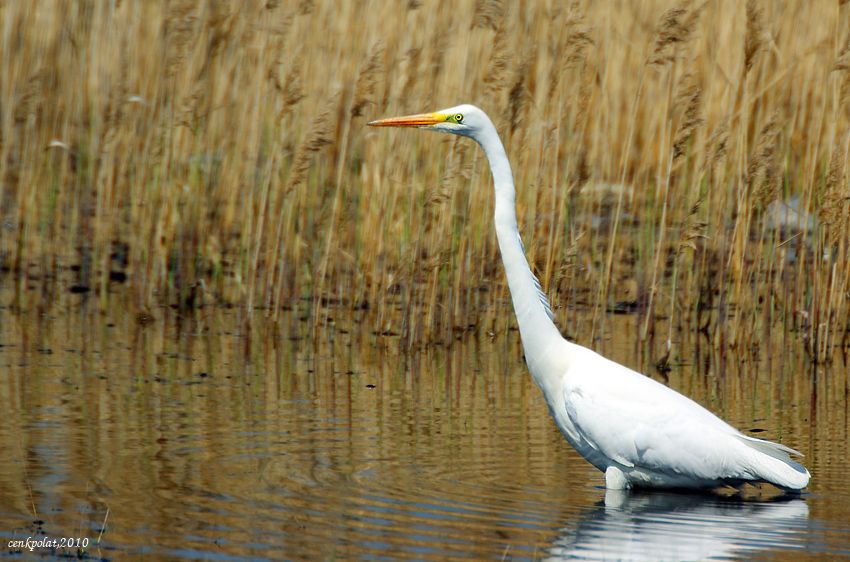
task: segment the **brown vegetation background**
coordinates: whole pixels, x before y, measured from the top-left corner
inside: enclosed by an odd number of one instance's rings
[[[4,2],[0,11],[0,283],[15,285],[14,305],[22,309],[90,294],[103,306],[115,306],[115,292],[143,316],[158,306],[234,305],[276,316],[280,308],[302,308],[319,335],[350,314],[372,334],[397,334],[408,346],[451,341],[462,333],[501,334],[514,325],[493,232],[491,179],[480,151],[468,140],[409,131],[375,131],[364,128],[368,119],[473,103],[488,111],[502,134],[517,178],[519,219],[529,259],[555,306],[558,323],[568,335],[588,344],[606,332],[606,311],[633,313],[641,338],[654,344],[665,363],[681,334],[700,333],[713,345],[757,355],[764,336],[778,329],[821,362],[848,348],[850,193],[847,170],[850,111],[850,2],[833,0],[782,2],[752,0],[520,2],[477,1],[126,1]]]

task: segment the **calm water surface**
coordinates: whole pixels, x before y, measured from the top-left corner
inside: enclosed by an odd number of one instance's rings
[[[703,403],[742,429],[804,451],[813,482],[799,498],[782,497],[770,489],[749,491],[744,497],[613,493],[602,489],[603,476],[581,459],[559,435],[524,366],[516,334],[469,337],[450,347],[403,354],[396,338],[352,337],[366,330],[339,322],[315,344],[297,313],[288,314],[276,328],[258,313],[249,331],[238,312],[205,310],[185,320],[168,310],[154,311],[155,320],[143,325],[119,306],[102,315],[94,305],[70,305],[48,314],[0,312],[0,515],[1,555],[17,558],[63,554],[61,550],[7,548],[9,540],[29,537],[89,537],[91,544],[84,556],[111,559],[510,559],[688,560],[758,558],[805,560],[850,557],[850,469],[847,367],[842,362],[816,369],[780,342],[758,362],[741,363],[688,351],[693,360],[673,368],[667,383]],[[644,371],[633,337],[633,318],[612,317],[613,337],[595,346],[613,358]]]

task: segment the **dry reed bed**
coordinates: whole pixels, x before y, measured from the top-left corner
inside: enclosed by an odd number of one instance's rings
[[[667,361],[682,330],[701,330],[716,346],[749,350],[755,357],[765,333],[779,328],[795,335],[817,360],[828,360],[835,348],[848,349],[850,193],[847,168],[850,115],[850,3],[831,0],[783,3],[733,0],[618,2],[333,2],[211,2],[194,0],[166,2],[11,2],[0,5],[0,220],[0,280],[18,285],[18,306],[42,302],[69,289],[92,290],[106,307],[108,289],[125,275],[135,308],[216,302],[264,308],[273,316],[282,307],[302,306],[321,328],[348,309],[373,332],[400,334],[408,345],[451,340],[459,330],[500,334],[513,324],[492,228],[490,179],[480,152],[468,141],[405,131],[370,131],[363,126],[369,118],[473,102],[490,112],[502,133],[517,176],[520,221],[530,260],[549,292],[564,331],[586,343],[605,333],[605,310],[636,311],[641,338]],[[781,230],[770,226],[776,203],[793,199],[811,216]],[[570,315],[576,307],[590,307],[593,315]]]

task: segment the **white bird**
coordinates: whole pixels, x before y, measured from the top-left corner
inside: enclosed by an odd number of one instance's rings
[[[801,453],[781,444],[746,436],[689,398],[643,375],[563,338],[554,323],[550,305],[526,259],[517,224],[513,176],[505,150],[493,123],[481,109],[471,105],[461,105],[436,112],[371,121],[369,125],[379,127],[416,127],[470,137],[480,145],[489,161],[495,187],[495,228],[529,371],[543,393],[553,419],[569,443],[588,461],[605,474],[606,488],[623,489],[634,487],[709,488],[753,482],[768,482],[787,490],[800,490],[809,483],[810,475],[804,466],[792,460],[789,455]]]

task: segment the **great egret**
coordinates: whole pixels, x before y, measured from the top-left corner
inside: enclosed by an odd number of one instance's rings
[[[623,489],[632,487],[709,488],[753,482],[768,482],[787,490],[800,490],[809,483],[810,475],[804,466],[792,460],[788,454],[801,454],[784,445],[744,435],[698,404],[668,387],[563,338],[553,322],[551,308],[527,262],[518,230],[515,208],[515,190],[511,168],[502,143],[492,122],[483,111],[473,105],[460,105],[436,112],[377,120],[367,124],[377,127],[416,127],[470,137],[482,147],[490,164],[495,190],[495,228],[528,367],[537,385],[542,391],[554,421],[569,443],[589,462],[604,473],[607,489]]]

